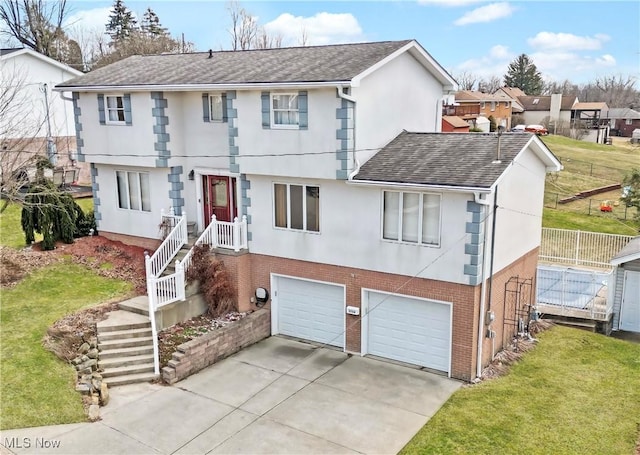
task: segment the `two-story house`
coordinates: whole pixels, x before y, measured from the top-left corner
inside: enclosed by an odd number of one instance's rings
[[[455,94],[455,102],[460,106],[479,106],[479,116],[486,118],[492,117],[495,121],[496,127],[502,126],[507,130],[511,129],[512,106],[512,101],[510,97],[501,92],[497,92],[493,94],[478,91],[462,90]]]
[[[269,291],[272,332],[330,345],[359,355],[374,355],[437,370],[457,378],[471,380],[518,328],[514,302],[528,300],[518,293],[534,280],[540,236],[545,172],[560,169],[560,163],[535,135],[440,134],[443,101],[458,88],[452,78],[415,40],[262,50],[130,57],[63,84],[60,89],[73,91],[81,158],[91,163],[96,214],[101,235],[151,246],[157,245],[161,208],[185,215],[198,231],[213,229],[216,237],[246,236],[246,242],[229,241],[239,252],[219,255],[235,278],[240,310],[253,309],[258,287]]]

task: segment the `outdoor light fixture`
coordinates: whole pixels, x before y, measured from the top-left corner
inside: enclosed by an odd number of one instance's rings
[[[256,304],[256,306],[261,307],[268,301],[269,297],[269,293],[267,289],[260,287],[258,287],[255,292]]]
[[[194,180],[194,170],[191,170],[188,174],[188,179],[192,181]]]

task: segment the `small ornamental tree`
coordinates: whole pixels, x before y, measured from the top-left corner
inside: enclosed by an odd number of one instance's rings
[[[208,245],[199,245],[194,247],[191,263],[187,273],[186,279],[188,283],[199,281],[200,292],[203,294],[204,299],[208,306],[208,311],[211,316],[216,317],[226,314],[233,311],[237,311],[237,303],[235,297],[235,289],[230,275],[223,263],[212,256],[210,249]]]
[[[626,175],[622,183],[623,191],[623,195],[620,200],[625,203],[629,207],[636,207],[636,220],[640,222],[640,168],[634,168],[630,173]]]

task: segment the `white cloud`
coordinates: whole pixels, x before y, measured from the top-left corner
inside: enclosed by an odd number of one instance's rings
[[[588,79],[600,69],[605,70],[616,66],[616,60],[611,54],[605,54],[599,57],[594,57],[585,55],[581,55],[573,52],[551,52],[546,51],[542,52],[536,52],[529,55],[538,69],[545,79],[552,79],[558,81],[568,79],[578,83],[583,79]]]
[[[112,7],[105,7],[103,8],[97,8],[86,10],[81,10],[69,16],[66,20],[64,26],[72,29],[81,28],[87,30],[104,30],[106,24]]]
[[[536,36],[527,40],[528,44],[533,48],[539,50],[563,50],[567,51],[576,50],[596,50],[601,49],[603,42],[610,40],[609,35],[597,34],[593,37],[585,36],[580,36],[568,33],[539,32]]]
[[[466,71],[477,76],[488,79],[493,76],[502,77],[506,72],[508,65],[515,57],[508,47],[503,45],[494,45],[489,51],[488,55],[468,60],[463,62],[454,69],[452,73],[457,74]]]
[[[600,57],[596,59],[597,64],[601,65],[602,66],[615,66],[617,62],[616,63],[616,59],[611,55],[609,54],[605,54]]]
[[[511,16],[514,10],[514,9],[508,2],[502,2],[500,3],[495,3],[480,7],[466,13],[454,22],[454,24],[459,26],[477,23],[485,23]]]
[[[318,45],[359,41],[364,39],[362,30],[356,18],[351,13],[334,13],[320,12],[311,17],[297,16],[287,13],[283,13],[274,20],[264,25],[265,30],[269,33],[282,35],[284,45],[294,45],[299,44],[304,30],[307,45]]]
[[[490,50],[490,56],[494,59],[502,59],[509,58],[510,54],[507,46],[501,45],[494,45]]]
[[[418,0],[418,3],[424,5],[434,5],[450,7],[454,7],[463,6],[471,4],[478,3],[485,0]]]

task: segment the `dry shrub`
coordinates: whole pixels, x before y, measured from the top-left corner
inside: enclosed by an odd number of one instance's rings
[[[232,280],[222,261],[215,259],[212,255],[207,245],[200,245],[195,247],[191,260],[191,264],[187,272],[186,278],[188,282],[198,281],[200,290],[208,306],[208,310],[209,314],[215,317],[231,312],[237,311],[237,303],[235,299],[235,291]]]
[[[550,321],[542,319],[537,319],[539,320],[534,320],[529,323],[529,331],[531,335],[535,335],[556,325]]]

